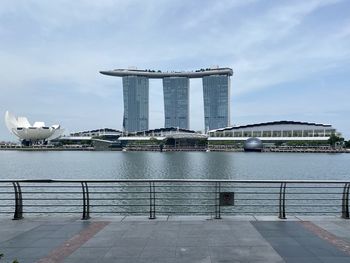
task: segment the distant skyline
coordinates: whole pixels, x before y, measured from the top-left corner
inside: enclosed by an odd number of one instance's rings
[[[234,72],[231,82],[231,123],[236,125],[279,120],[305,121],[331,124],[341,132],[346,139],[350,139],[350,108],[349,104],[350,54],[350,1],[345,0],[295,1],[224,0],[220,1],[160,1],[114,1],[110,0],[92,1],[83,0],[71,1],[27,1],[3,0],[0,9],[0,140],[17,140],[7,131],[4,121],[4,113],[8,110],[19,116],[27,116],[31,122],[44,120],[47,124],[58,123],[69,132],[102,128],[122,129],[123,110],[122,83],[121,78],[113,78],[101,75],[98,71],[135,66],[140,69],[171,70],[194,70],[215,65],[232,68]],[[201,79],[193,79],[190,88],[190,129],[204,130],[203,96]],[[150,80],[150,129],[164,126],[163,88],[161,80]]]

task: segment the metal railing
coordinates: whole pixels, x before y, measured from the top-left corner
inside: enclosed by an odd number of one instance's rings
[[[0,214],[13,214],[14,219],[22,219],[24,214],[82,214],[82,219],[89,219],[91,214],[140,215],[148,214],[150,219],[154,219],[158,215],[209,215],[216,219],[220,219],[222,215],[276,215],[283,220],[288,215],[305,215],[309,214],[318,215],[341,215],[342,218],[349,219],[349,196],[350,182],[331,180],[327,181],[287,180],[283,181],[277,180],[202,180],[142,179],[140,180],[0,180]]]

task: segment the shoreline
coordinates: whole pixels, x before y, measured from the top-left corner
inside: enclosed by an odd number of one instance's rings
[[[245,152],[243,148],[224,148],[190,147],[164,148],[160,149],[159,147],[127,147],[123,148],[97,149],[93,147],[56,147],[46,146],[26,147],[15,145],[17,146],[4,146],[0,146],[0,151],[65,151],[112,151],[135,152],[195,152]],[[268,148],[262,149],[261,153],[271,153],[269,152],[278,153],[350,153],[350,149],[315,148],[307,147],[303,148],[297,147],[290,147],[288,148]]]

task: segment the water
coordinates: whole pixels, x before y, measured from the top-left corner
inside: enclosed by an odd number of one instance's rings
[[[304,180],[309,179],[321,180],[332,179],[345,180],[350,179],[350,154],[330,154],[290,153],[246,153],[240,152],[236,153],[224,152],[171,152],[167,153],[153,152],[32,152],[0,151],[0,179],[110,179],[152,179],[156,178],[177,179],[297,179]]]

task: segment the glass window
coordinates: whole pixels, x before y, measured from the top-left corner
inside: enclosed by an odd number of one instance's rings
[[[292,137],[292,131],[284,131],[282,132],[283,136],[284,137]]]
[[[327,129],[326,132],[326,136],[329,136],[333,133],[335,133],[335,130],[333,129]]]
[[[294,130],[293,132],[293,136],[296,137],[302,137],[302,131],[300,130]]]
[[[313,130],[304,130],[303,137],[313,137]]]
[[[234,137],[242,137],[242,133],[240,131],[236,131],[235,133],[234,131]]]
[[[253,137],[261,137],[261,131],[253,131]]]
[[[273,131],[272,134],[273,137],[281,137],[281,131]]]
[[[324,137],[324,130],[315,130],[314,132],[314,136],[317,137]]]
[[[252,132],[250,131],[244,131],[243,134],[244,137],[252,137]]]
[[[263,131],[263,137],[271,137],[271,131]]]

